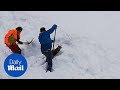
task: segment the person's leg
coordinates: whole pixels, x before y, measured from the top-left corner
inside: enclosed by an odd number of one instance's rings
[[[16,53],[21,54],[21,50],[17,44],[16,44],[9,46],[9,47],[13,53]]]
[[[42,54],[45,55],[46,59],[46,63],[47,61],[47,56],[48,56],[46,51],[42,51],[41,49]]]
[[[45,53],[46,59],[46,60],[48,63],[47,67],[47,71],[50,71],[51,73],[52,69],[52,56],[53,58],[52,51],[50,49],[49,51]]]

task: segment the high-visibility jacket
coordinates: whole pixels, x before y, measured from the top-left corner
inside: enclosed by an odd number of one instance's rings
[[[7,34],[6,34],[4,39],[4,43],[9,46],[16,43],[16,41],[20,39],[20,32],[19,32],[15,29],[11,29],[13,30],[9,30]]]

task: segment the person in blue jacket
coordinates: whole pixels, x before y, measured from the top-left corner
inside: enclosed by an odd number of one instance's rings
[[[45,27],[40,28],[40,33],[38,38],[41,45],[41,50],[42,54],[46,56],[46,62],[48,62],[47,68],[47,72],[48,71],[52,72],[52,60],[53,56],[51,48],[52,48],[52,44],[53,40],[51,40],[50,35],[51,34],[55,31],[54,30],[58,29],[57,28],[57,25],[55,24],[48,30],[46,30]]]

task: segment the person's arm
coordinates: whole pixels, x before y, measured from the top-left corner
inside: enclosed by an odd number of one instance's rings
[[[57,29],[57,25],[55,24],[47,31],[45,31],[49,34],[53,33],[53,31]]]
[[[18,40],[16,41],[20,44],[23,44],[23,42]]]
[[[23,44],[22,40],[21,42],[20,39],[17,34],[17,41],[19,44]]]

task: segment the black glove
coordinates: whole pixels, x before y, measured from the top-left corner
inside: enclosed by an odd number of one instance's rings
[[[54,40],[51,41],[54,42]]]
[[[18,42],[19,44],[23,44],[23,42],[19,41]]]

